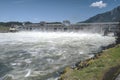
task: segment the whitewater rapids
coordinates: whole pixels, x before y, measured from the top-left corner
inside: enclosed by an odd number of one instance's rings
[[[94,53],[100,50],[102,46],[107,46],[107,45],[115,43],[115,37],[105,36],[100,35],[102,34],[83,33],[63,32],[19,32],[15,33],[0,33],[0,63],[4,64],[1,66],[5,66],[2,71],[0,74],[1,79],[7,77],[5,76],[9,76],[6,78],[10,78],[14,80],[45,80],[51,76],[54,73],[62,68],[66,66],[72,65],[77,62],[93,56],[94,55],[90,53]],[[6,70],[4,70],[5,67]]]

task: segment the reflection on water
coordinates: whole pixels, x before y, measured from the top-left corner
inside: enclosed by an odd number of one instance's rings
[[[68,65],[71,65],[80,60],[82,60],[92,56],[90,53],[94,52],[99,51],[101,46],[106,46],[115,42],[115,38],[113,37],[101,36],[103,35],[97,34],[83,33],[79,33],[55,32],[21,32],[17,33],[0,33],[0,67],[2,68],[0,71],[0,77],[3,78],[7,78],[13,80],[44,80],[45,78],[50,76],[60,69]]]

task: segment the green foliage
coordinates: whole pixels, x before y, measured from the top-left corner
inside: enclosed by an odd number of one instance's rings
[[[22,23],[20,22],[0,22],[0,26],[4,26],[9,27],[13,25],[22,25]]]
[[[33,23],[28,21],[23,23],[25,23],[25,25],[30,24],[31,24]]]
[[[9,31],[9,27],[1,26],[0,27],[0,32],[8,32]]]
[[[67,72],[62,75],[61,76],[61,80],[103,80],[104,75],[105,77],[106,72],[107,72],[113,68],[117,66],[120,66],[120,45],[119,45],[115,47],[104,51],[100,57],[99,55],[99,58],[94,59],[94,62],[93,59],[87,62],[90,62],[89,66],[79,70],[73,69],[70,70],[69,68]],[[117,71],[119,72],[115,72],[113,69],[113,73],[109,73],[112,74],[113,76],[115,75],[119,73],[120,73],[120,69],[119,67]],[[106,79],[109,80],[113,80],[111,79]]]

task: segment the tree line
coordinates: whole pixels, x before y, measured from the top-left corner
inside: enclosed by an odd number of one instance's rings
[[[14,25],[23,25],[23,23],[26,24],[32,24],[32,22],[28,22],[30,21],[26,22],[0,22],[0,26],[9,27],[13,26]]]

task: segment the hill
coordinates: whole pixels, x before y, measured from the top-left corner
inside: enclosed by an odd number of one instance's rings
[[[120,6],[117,7],[110,11],[100,14],[97,15],[90,18],[85,21],[82,22],[87,23],[101,22],[116,22],[120,21]]]

